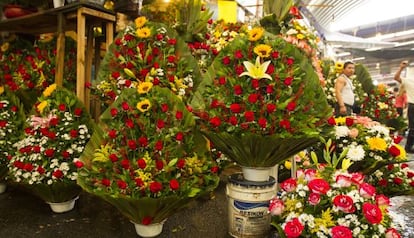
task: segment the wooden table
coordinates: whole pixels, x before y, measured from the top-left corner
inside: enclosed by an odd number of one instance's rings
[[[94,47],[94,36],[93,27],[100,27],[104,28],[106,48],[112,43],[114,36],[114,24],[116,20],[115,13],[111,12],[96,4],[79,1],[62,7],[44,10],[22,17],[0,21],[0,31],[30,34],[39,34],[56,32],[58,36],[57,41],[56,72],[55,77],[55,81],[58,85],[62,85],[63,81],[63,76],[65,48],[65,31],[76,31],[77,40],[77,72],[76,93],[89,112],[90,91],[84,85],[91,81]],[[96,47],[98,51],[100,47]]]

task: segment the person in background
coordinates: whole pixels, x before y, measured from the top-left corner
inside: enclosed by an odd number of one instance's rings
[[[354,91],[354,87],[350,78],[354,74],[355,70],[355,66],[353,62],[348,61],[344,63],[343,73],[335,80],[335,92],[336,96],[335,115],[338,116],[342,116],[351,115],[355,99]]]
[[[405,108],[407,108],[407,96],[405,90],[404,85],[400,85],[399,89],[398,87],[395,87],[394,89],[394,93],[395,101],[394,105],[400,117],[403,117],[403,113]]]
[[[402,61],[399,66],[399,68],[396,73],[394,77],[395,80],[403,85],[406,91],[408,106],[407,116],[408,118],[408,128],[409,132],[408,133],[406,142],[405,149],[407,153],[414,153],[414,147],[413,149],[414,139],[414,78],[402,78],[401,76],[401,72],[407,67],[408,63],[408,61]]]

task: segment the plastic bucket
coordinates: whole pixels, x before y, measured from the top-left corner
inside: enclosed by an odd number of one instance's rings
[[[277,185],[275,180],[273,177],[269,177],[268,181],[262,182],[254,182],[246,180],[240,172],[229,176],[226,188],[226,194],[228,199],[229,229],[229,234],[234,237],[241,238],[260,238],[267,237],[270,230],[271,214],[268,212],[269,202],[276,194],[277,190]]]

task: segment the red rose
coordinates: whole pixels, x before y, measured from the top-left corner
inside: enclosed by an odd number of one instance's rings
[[[346,213],[352,213],[355,211],[355,207],[353,201],[351,197],[347,195],[337,195],[333,200],[333,204],[340,210]]]
[[[291,178],[284,180],[280,185],[281,188],[287,192],[291,192],[295,191],[296,187],[297,187],[297,183],[296,179],[292,178]]]
[[[164,164],[162,160],[156,160],[156,162],[155,162],[157,170],[162,170],[164,166]]]
[[[298,218],[293,218],[292,220],[286,223],[284,230],[284,232],[288,238],[294,238],[299,237],[304,229],[304,228],[303,224],[301,224]]]
[[[254,113],[253,111],[246,111],[244,114],[245,119],[247,122],[251,122],[254,121],[255,118]]]
[[[171,179],[169,183],[171,189],[174,190],[178,190],[180,186],[179,182],[175,179]]]
[[[121,189],[126,189],[127,187],[127,183],[125,181],[121,180],[117,180],[117,186]]]
[[[270,103],[266,105],[266,109],[269,114],[274,112],[276,109],[276,105],[271,103]]]
[[[154,181],[155,182],[151,182],[149,186],[151,192],[153,193],[157,193],[162,190],[162,184],[160,182]]]
[[[182,132],[178,132],[176,135],[176,140],[180,142],[183,141],[184,137],[184,134]]]
[[[266,88],[266,93],[269,94],[270,94],[274,92],[274,85],[267,85]]]
[[[181,111],[177,111],[175,116],[177,120],[182,120],[183,118],[183,112]]]
[[[52,172],[52,176],[58,179],[62,178],[64,174],[63,173],[61,170],[58,169]]]
[[[122,102],[122,105],[121,106],[124,111],[126,111],[130,109],[130,107],[128,103],[126,102]]]
[[[330,186],[328,182],[326,180],[318,178],[317,178],[310,181],[309,180],[308,187],[310,190],[312,192],[320,194],[325,194],[330,190]]]
[[[354,119],[349,117],[346,117],[345,124],[349,127],[353,125],[354,123]]]
[[[332,227],[332,231],[331,229],[332,234],[332,238],[352,238],[353,236],[352,232],[349,228],[345,226],[339,226]]]
[[[241,50],[236,50],[234,53],[234,58],[239,59],[243,58],[243,54]]]
[[[222,61],[224,65],[229,65],[231,61],[231,60],[229,56],[224,56],[226,57],[223,57]]]
[[[314,193],[310,193],[308,199],[309,204],[312,205],[318,205],[320,203],[321,199],[320,194]]]
[[[61,104],[58,106],[58,110],[61,111],[66,111],[66,105],[65,104]]]
[[[395,228],[388,228],[385,233],[385,238],[401,238],[401,236]]]
[[[125,120],[125,125],[126,127],[131,129],[134,128],[134,123],[132,119],[128,118]]]
[[[394,157],[396,157],[400,155],[400,150],[394,145],[392,145],[388,150],[389,153]]]
[[[109,187],[111,185],[111,181],[109,180],[110,179],[104,178],[101,180],[101,184],[107,187]]]
[[[128,159],[123,159],[120,163],[122,168],[127,169],[131,168],[130,167],[130,164]]]
[[[386,196],[382,194],[378,195],[375,198],[376,204],[379,206],[389,206],[390,204],[390,199]]]
[[[5,120],[1,120],[0,123],[0,127],[2,128],[6,127],[8,122]]]
[[[293,65],[294,61],[294,59],[292,58],[287,58],[286,62],[289,66],[292,65]]]
[[[176,166],[177,166],[178,169],[180,169],[184,168],[186,161],[183,159],[179,159]]]
[[[330,117],[328,120],[328,124],[333,126],[336,125],[336,122],[334,117]]]
[[[117,155],[115,154],[110,154],[109,157],[112,162],[117,162],[119,159]]]
[[[352,185],[353,183],[350,177],[343,175],[339,175],[337,176],[336,177],[336,183],[341,187],[348,187]]]
[[[167,43],[171,45],[175,45],[177,41],[175,38],[171,38],[173,39],[168,39]]]
[[[269,211],[271,215],[276,216],[280,216],[283,212],[285,208],[284,204],[282,200],[276,197],[271,200],[270,199],[269,206]]]
[[[291,128],[290,121],[286,119],[284,119],[279,122],[279,126],[286,129],[287,130],[289,130]]]
[[[292,111],[295,110],[296,106],[296,102],[292,101],[288,103],[286,108],[288,111]]]
[[[210,105],[211,108],[218,108],[220,105],[219,101],[217,99],[213,99]]]
[[[45,156],[49,157],[50,158],[54,157],[55,152],[54,149],[48,148],[50,149],[46,149],[44,152]]]
[[[377,205],[365,202],[362,206],[362,210],[365,217],[369,223],[374,224],[380,224],[381,221],[383,216],[381,210]]]
[[[230,110],[234,113],[239,113],[241,112],[241,108],[240,104],[236,103],[234,103],[230,105]]]
[[[157,125],[156,125],[158,129],[161,129],[165,127],[165,123],[164,120],[160,119],[157,120]]]
[[[362,183],[359,188],[360,195],[365,198],[372,198],[376,193],[376,188],[373,186],[367,183]]]
[[[252,78],[251,83],[253,89],[258,89],[259,87],[259,80],[255,79],[253,79]]]
[[[279,52],[277,51],[273,51],[272,53],[271,51],[271,56],[273,59],[277,59],[279,56]]]
[[[270,75],[274,73],[275,69],[274,65],[273,64],[269,64],[267,69],[266,72],[266,73]]]
[[[216,117],[211,118],[210,121],[210,125],[214,127],[219,127],[221,125],[221,121],[219,117],[216,116]]]
[[[148,216],[147,216],[143,218],[142,223],[144,225],[148,225],[152,223],[152,218]]]
[[[140,169],[145,169],[147,165],[145,160],[141,158],[142,159],[138,159],[137,164]]]
[[[78,160],[74,162],[75,167],[77,168],[81,168],[85,165],[84,164],[82,161]]]
[[[138,141],[139,145],[142,147],[147,147],[148,145],[148,141],[147,137],[143,136],[139,138]]]
[[[155,147],[154,145],[155,150],[160,151],[163,149],[163,142],[160,140],[156,142]]]
[[[407,177],[409,178],[413,178],[414,176],[414,172],[410,171],[407,172]]]
[[[57,126],[59,122],[59,121],[58,117],[54,117],[50,119],[49,124],[51,126]]]
[[[258,121],[258,125],[262,128],[266,128],[267,124],[267,122],[266,118],[259,118]]]
[[[236,116],[231,116],[229,119],[229,123],[234,126],[238,124],[238,120]]]
[[[137,149],[137,145],[136,141],[131,139],[132,140],[128,140],[127,143],[128,147],[132,150],[136,150]]]
[[[400,167],[402,168],[400,169],[404,169],[409,167],[410,166],[406,163],[402,163]]]
[[[378,181],[378,185],[382,187],[387,187],[388,183],[386,179],[382,179]]]
[[[254,103],[256,103],[258,101],[259,95],[254,93],[250,94],[248,97],[248,101],[253,104]]]
[[[243,93],[243,89],[242,89],[241,85],[236,85],[232,88],[234,89],[234,94],[237,95],[241,95]]]
[[[81,116],[83,112],[81,108],[75,108],[74,111],[74,115],[79,117],[80,116]]]
[[[284,83],[286,86],[290,86],[291,85],[293,81],[293,77],[286,77],[284,81]]]
[[[396,136],[395,135],[393,139],[394,143],[398,144],[402,141],[404,137],[399,135]]]
[[[211,167],[210,171],[213,173],[217,173],[219,171],[219,167],[218,166],[215,166]]]
[[[71,139],[72,138],[77,138],[78,134],[78,131],[76,129],[72,129],[70,132]]]
[[[221,76],[218,81],[220,85],[225,85],[226,83],[226,78],[223,76]]]
[[[61,153],[63,158],[67,159],[68,158],[70,157],[70,153],[69,152],[65,150],[66,151],[62,151],[62,153]]]
[[[403,183],[403,179],[399,178],[400,177],[395,177],[393,180],[393,182],[397,185],[401,185]]]
[[[24,170],[29,172],[33,170],[34,167],[33,166],[31,163],[25,163],[23,169]]]
[[[387,169],[391,171],[392,170],[394,169],[394,164],[388,164],[387,167]]]

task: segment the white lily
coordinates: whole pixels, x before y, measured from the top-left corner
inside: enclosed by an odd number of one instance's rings
[[[262,64],[260,62],[260,57],[258,56],[254,65],[248,61],[244,61],[243,64],[245,67],[247,71],[248,72],[244,72],[239,76],[241,77],[245,75],[246,75],[254,79],[260,79],[265,78],[271,80],[272,80],[272,77],[268,74],[266,72],[268,67],[270,63],[270,61],[267,61]]]

